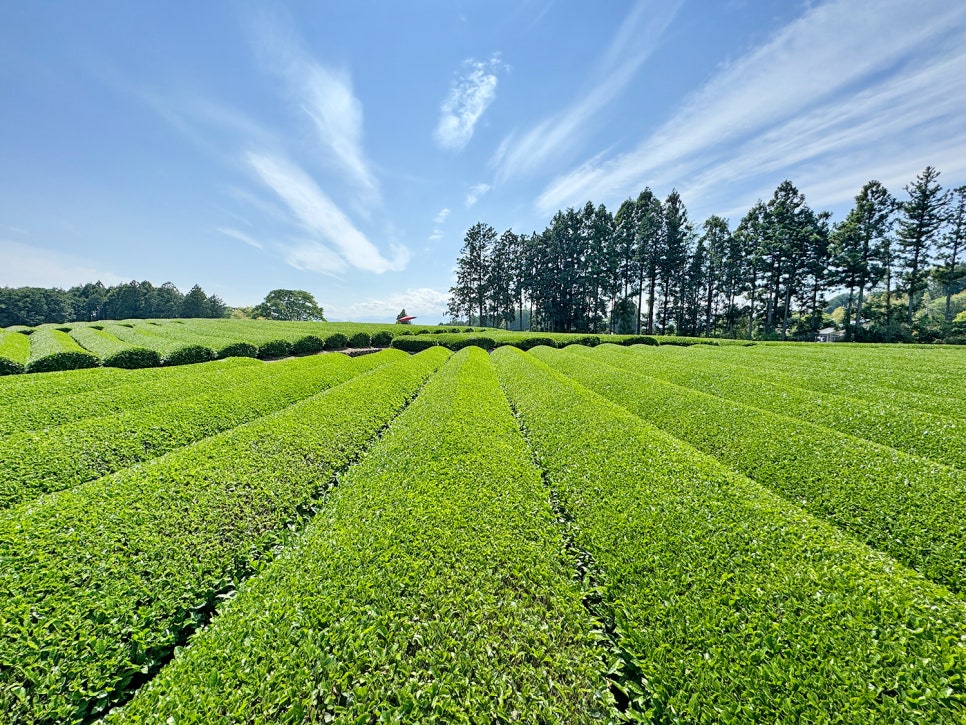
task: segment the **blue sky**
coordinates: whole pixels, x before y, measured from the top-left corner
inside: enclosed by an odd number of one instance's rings
[[[37,2],[13,0],[0,6],[0,285],[69,286],[83,282],[172,281],[185,292],[196,282],[231,305],[257,304],[274,287],[312,291],[330,319],[392,320],[401,307],[428,323],[440,322],[463,234],[476,220],[523,233],[543,229],[556,210],[593,201],[614,210],[647,185],[662,198],[677,187],[695,224],[715,212],[736,222],[758,198],[768,198],[782,179],[792,179],[815,209],[830,209],[841,220],[863,183],[877,178],[898,195],[925,165],[937,166],[947,187],[966,183],[966,5],[958,0],[830,0],[823,2],[711,0],[411,2]]]

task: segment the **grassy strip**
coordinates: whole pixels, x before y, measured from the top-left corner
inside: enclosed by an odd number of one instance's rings
[[[101,361],[97,356],[85,350],[67,333],[53,328],[46,327],[35,330],[29,337],[30,348],[28,360],[25,367],[26,372],[47,372],[80,369],[100,366]]]
[[[623,685],[636,715],[647,722],[734,723],[759,722],[954,722],[965,718],[966,608],[956,597],[808,515],[756,483],[734,473],[608,401],[550,370],[533,356],[502,349],[492,355],[501,380],[562,503],[576,523],[580,544],[593,556],[601,572],[603,601],[610,602],[623,659]]]
[[[556,351],[543,348],[531,352],[555,368],[622,406],[671,435],[718,459],[730,468],[765,485],[809,511],[955,591],[966,588],[966,473],[821,427],[726,400],[607,364],[604,357],[596,354],[590,359],[576,351]]]
[[[0,515],[0,710],[16,723],[78,723],[104,712],[155,672],[198,625],[208,620],[216,602],[270,558],[315,511],[316,499],[335,473],[347,465],[406,403],[448,353],[442,350],[394,362],[272,415],[157,460]]]
[[[611,346],[588,354],[620,367],[645,370],[648,375],[734,401],[795,418],[962,469],[966,469],[966,420],[916,411],[913,416],[908,409],[892,403],[889,388],[883,388],[880,399],[874,403],[842,395],[829,394],[819,395],[801,388],[767,382],[743,368],[728,365],[707,356],[696,356],[688,350],[679,353],[646,349],[630,349]]]
[[[6,375],[23,373],[29,356],[29,336],[18,332],[5,331],[0,333],[0,375]]]
[[[161,357],[156,351],[141,347],[137,347],[121,340],[107,331],[87,326],[74,326],[69,333],[82,347],[98,356],[104,366],[132,369],[161,366]]]
[[[853,372],[856,368],[889,366],[884,360],[874,362],[864,358],[853,360],[846,354],[841,357],[839,369],[834,373],[813,370],[804,359],[793,361],[777,361],[759,354],[759,347],[750,350],[731,348],[696,348],[691,351],[696,355],[741,367],[757,377],[779,384],[810,390],[820,394],[837,394],[876,403],[882,398],[883,386],[874,375],[857,379]],[[925,393],[889,388],[888,397],[893,403],[906,409],[907,414],[912,411],[921,411],[947,417],[966,418],[966,407],[961,400],[930,393]]]
[[[472,348],[453,357],[359,465],[351,468],[299,544],[249,583],[209,627],[111,722],[165,722],[167,718],[208,723],[255,722],[600,722],[613,712],[601,655],[557,529],[539,470],[535,468],[485,353]]]
[[[200,336],[179,334],[179,330],[172,325],[164,326],[156,325],[139,320],[119,323],[107,323],[104,329],[120,339],[134,346],[143,347],[156,351],[160,355],[163,365],[170,366],[203,362],[217,358],[217,352],[210,339]]]
[[[245,358],[234,358],[229,361],[203,363],[198,365],[146,370],[140,375],[125,378],[119,383],[110,387],[72,394],[40,396],[40,391],[11,396],[0,410],[0,437],[59,426],[89,418],[111,415],[122,415],[126,412],[146,408],[168,401],[188,399],[214,390],[223,391],[228,388],[269,377],[279,371],[277,367]],[[54,378],[57,374],[36,377]]]
[[[11,435],[0,442],[0,509],[30,500],[43,493],[69,488],[163,454],[274,412],[393,359],[381,353],[354,359],[340,354],[289,361],[278,365],[272,375],[250,380],[247,384],[217,389],[187,400],[171,400],[152,406],[115,415],[81,420],[51,429]]]
[[[886,386],[899,391],[930,395],[938,393],[944,396],[966,401],[966,376],[961,369],[965,355],[963,348],[948,348],[941,350],[942,354],[930,354],[930,350],[904,348],[899,346],[866,348],[861,346],[814,345],[810,346],[756,346],[749,357],[766,361],[796,373],[802,373],[811,376],[837,377],[847,384],[858,383],[880,387]]]
[[[0,378],[0,395],[6,401],[20,398],[34,400],[41,404],[47,404],[51,398],[98,393],[105,393],[115,387],[141,381],[161,379],[178,380],[180,375],[192,372],[193,368],[182,368],[131,370],[115,368],[91,368],[73,371],[68,371]],[[253,360],[237,358],[209,363],[206,369],[215,370],[218,366],[237,367],[262,364]]]

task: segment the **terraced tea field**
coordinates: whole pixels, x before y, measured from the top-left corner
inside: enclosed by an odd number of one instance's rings
[[[835,345],[678,346],[594,344],[490,334],[490,354],[472,344],[478,332],[411,336],[415,355],[393,348],[355,358],[337,353],[263,362],[249,355],[188,365],[133,370],[109,367],[0,377],[0,721],[13,723],[536,722],[746,723],[751,722],[939,723],[966,721],[966,349]],[[72,341],[106,360],[109,338],[72,330]],[[37,331],[43,345],[69,345],[58,330]],[[199,330],[197,345],[216,344]]]

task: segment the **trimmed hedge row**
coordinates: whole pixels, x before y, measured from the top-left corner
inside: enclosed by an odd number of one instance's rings
[[[14,434],[0,441],[0,509],[31,500],[43,493],[69,488],[158,456],[274,412],[394,359],[389,353],[353,358],[343,355],[303,358],[269,366],[265,373],[240,385],[216,389],[189,399],[168,400],[145,408],[102,417],[85,419],[47,430]]]
[[[29,354],[29,336],[18,332],[2,331],[0,335],[0,376],[5,375],[24,373]]]
[[[961,600],[792,505],[546,367],[531,354],[502,349],[492,355],[500,377],[554,490],[575,526],[578,545],[585,549],[599,575],[602,609],[611,612],[619,665],[613,669],[628,702],[628,719],[651,722],[732,723],[759,722],[959,722],[966,718],[966,607]]]
[[[861,541],[901,561],[927,577],[958,592],[966,589],[966,472],[795,419],[726,400],[607,363],[607,350],[596,350],[589,356],[578,350],[558,351],[541,348],[530,353],[571,378],[617,403],[671,435],[717,458],[720,462],[770,488],[815,515],[827,520]]]
[[[351,467],[299,543],[246,585],[213,624],[109,722],[165,722],[166,718],[204,723],[302,721],[373,722],[606,722],[616,715],[603,673],[604,655],[591,633],[595,625],[581,605],[582,593],[564,553],[542,479],[521,436],[485,353],[468,349],[451,358],[358,466]]]
[[[443,350],[399,360],[272,415],[141,466],[50,497],[0,516],[0,701],[0,710],[16,723],[82,723],[104,713],[156,672],[241,580],[265,565],[313,514],[334,473],[347,466],[406,403],[448,354]]]
[[[58,426],[88,418],[122,414],[127,411],[141,409],[167,401],[184,399],[242,384],[272,373],[264,363],[242,358],[171,368],[154,368],[123,380],[119,384],[72,394],[56,394],[56,390],[67,381],[55,374],[39,376],[51,381],[52,393],[45,397],[40,397],[41,389],[29,394],[11,395],[0,409],[0,437],[8,435]]]
[[[24,369],[27,373],[72,370],[99,366],[101,361],[97,356],[85,350],[67,333],[54,328],[38,328],[29,337],[29,357]]]
[[[919,394],[934,395],[940,390],[942,396],[956,398],[966,406],[966,368],[961,350],[954,348],[940,348],[936,350],[895,346],[890,348],[835,344],[831,345],[783,346],[758,346],[750,358],[770,361],[774,365],[785,365],[790,371],[800,371],[808,377],[836,377],[846,384],[857,383]]]
[[[142,347],[138,347],[128,344],[105,330],[92,327],[77,326],[70,330],[70,334],[82,347],[98,356],[105,367],[115,367],[129,369],[156,367],[161,366],[161,359],[157,351]]]
[[[715,349],[703,348],[693,348],[695,353],[738,366],[754,375],[772,382],[813,391],[820,394],[837,394],[868,401],[873,405],[882,399],[883,386],[865,376],[858,380],[852,371],[859,366],[876,368],[887,367],[892,364],[895,354],[901,352],[914,358],[921,354],[920,348],[892,348],[879,360],[864,360],[857,364],[853,362],[844,353],[840,361],[838,371],[834,373],[814,370],[805,359],[797,360],[776,360],[763,356],[771,346],[762,346],[751,351],[727,347]],[[889,388],[889,397],[891,401],[909,411],[916,410],[949,417],[966,418],[966,404],[954,397],[945,397],[933,394]],[[924,367],[935,363],[928,360],[919,360],[919,365]],[[838,349],[855,351],[855,347],[835,345]]]
[[[816,395],[813,391],[769,382],[743,368],[732,366],[715,359],[691,354],[659,351],[642,354],[616,347],[600,352],[600,358],[612,364],[633,369],[642,368],[648,375],[703,392],[825,427],[962,469],[966,469],[966,419],[939,416],[921,411],[910,414],[909,409],[892,403],[889,388],[884,388],[878,401],[873,402],[835,394]]]

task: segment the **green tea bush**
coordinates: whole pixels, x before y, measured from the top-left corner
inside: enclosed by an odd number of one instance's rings
[[[384,330],[373,334],[371,338],[371,343],[373,347],[389,347],[394,339],[394,334],[390,331],[386,331]]]
[[[662,723],[834,722],[838,723],[963,722],[966,717],[964,624],[966,607],[962,600],[751,480],[740,475],[543,364],[533,355],[500,348],[492,356],[501,380],[565,516],[572,521],[577,544],[598,571],[598,606],[611,620],[611,672],[628,705],[628,720]],[[600,389],[635,390],[641,382],[624,372],[601,380]],[[596,378],[597,363],[582,355],[588,381]],[[574,356],[564,351],[540,350],[547,360]],[[747,449],[760,454],[763,448],[742,440]]]
[[[40,328],[30,336],[30,352],[25,368],[25,372],[45,372],[71,370],[96,367],[102,363],[99,357],[84,349],[67,333],[49,328]]]
[[[307,335],[300,338],[293,343],[291,350],[293,354],[298,355],[314,354],[322,351],[326,346],[326,340],[316,335]]]
[[[200,345],[189,344],[180,347],[176,347],[167,354],[162,361],[162,365],[171,366],[199,363],[215,359],[215,353],[211,348]]]
[[[283,339],[274,339],[264,342],[259,345],[258,356],[261,359],[266,359],[286,357],[292,353],[292,343]]]
[[[29,354],[30,341],[28,336],[19,332],[0,331],[0,375],[7,375],[24,373]]]
[[[604,675],[607,662],[593,632],[595,624],[581,605],[581,585],[574,581],[574,566],[561,547],[559,530],[540,475],[484,352],[467,349],[442,368],[358,464],[347,471],[299,542],[259,574],[204,633],[108,723],[163,721],[214,722],[223,712],[239,713],[247,722],[272,722],[280,712],[291,713],[293,721],[374,722],[374,712],[385,722],[430,723],[604,723],[618,720]]]
[[[345,334],[339,333],[335,333],[328,336],[325,340],[325,350],[340,350],[346,348],[348,344],[348,338]]]
[[[372,338],[369,333],[362,331],[350,335],[347,341],[347,346],[350,348],[369,348],[372,344]]]
[[[6,722],[80,724],[99,718],[156,672],[209,616],[219,602],[291,540],[322,503],[327,482],[354,460],[401,409],[450,353],[440,350],[398,360],[287,408],[144,465],[14,510],[0,518],[0,621],[4,665],[0,669],[0,708]],[[343,356],[333,355],[294,360],[302,364]]]
[[[217,359],[223,359],[231,357],[258,358],[258,347],[250,342],[236,342],[224,346],[217,350]]]

